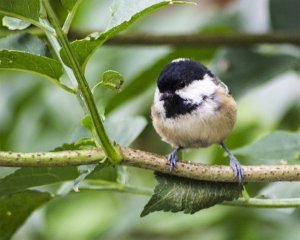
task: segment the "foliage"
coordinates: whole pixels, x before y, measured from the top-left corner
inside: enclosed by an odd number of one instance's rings
[[[294,161],[300,159],[299,150],[300,137],[299,132],[293,133],[281,131],[276,131],[260,139],[253,143],[241,148],[235,150],[234,152],[239,155],[243,155],[249,158],[253,161],[260,161],[269,162],[274,161],[275,164],[278,160]]]
[[[1,63],[0,68],[5,69],[15,70],[26,71],[34,72],[46,77],[54,81],[58,81],[63,72],[62,68],[58,61],[54,59],[47,57],[46,55],[48,51],[47,46],[41,39],[35,36],[25,33],[21,34],[11,35],[5,38],[1,39],[0,44],[0,54]]]
[[[175,212],[181,211],[192,214],[198,211],[215,205],[215,204],[236,199],[241,195],[242,185],[235,183],[208,182],[202,181],[198,181],[187,179],[156,173],[156,178],[158,182],[153,195],[142,211],[141,216],[145,216],[151,212],[161,210]]]
[[[40,207],[43,203],[48,202],[51,198],[50,194],[46,192],[33,191],[27,190],[28,191],[18,192],[14,194],[8,194],[0,198],[1,207],[0,214],[1,219],[0,226],[0,233],[1,239],[9,239],[14,233],[18,228],[36,208]]]
[[[298,164],[300,147],[299,134],[299,48],[295,46],[279,46],[265,45],[246,48],[234,47],[191,47],[187,48],[171,47],[110,47],[105,42],[125,29],[128,36],[135,31],[149,32],[153,31],[165,33],[173,28],[182,32],[216,33],[248,31],[252,21],[244,21],[246,16],[239,9],[233,17],[231,6],[218,5],[219,9],[211,10],[213,14],[204,21],[195,16],[195,10],[204,15],[203,9],[213,9],[202,4],[169,6],[186,3],[181,1],[145,0],[87,1],[73,0],[49,1],[59,21],[59,29],[66,33],[75,29],[85,29],[89,24],[97,29],[106,29],[68,43],[71,47],[69,56],[53,23],[49,19],[49,13],[44,5],[48,0],[28,0],[24,1],[0,0],[1,37],[0,44],[0,151],[54,151],[83,149],[102,145],[94,122],[89,111],[92,106],[83,99],[81,84],[75,81],[80,74],[86,79],[99,109],[94,109],[103,121],[103,131],[113,143],[155,152],[167,153],[169,149],[162,143],[149,125],[149,111],[155,86],[155,80],[163,66],[175,58],[183,57],[196,59],[210,66],[229,87],[238,101],[239,115],[237,125],[227,143],[244,164],[262,163],[278,163],[281,159]],[[295,239],[298,235],[299,209],[284,213],[273,210],[250,210],[216,206],[192,215],[186,215],[160,212],[147,215],[151,212],[162,210],[166,211],[192,213],[227,200],[237,199],[242,189],[236,184],[228,184],[201,182],[156,174],[158,183],[149,202],[145,205],[151,191],[143,189],[154,187],[155,181],[152,172],[116,166],[105,159],[99,159],[99,164],[90,166],[43,168],[0,168],[0,239],[8,239],[14,235],[14,239],[93,239],[101,237],[108,239],[127,239],[154,238],[197,239],[201,234],[210,238],[247,239],[252,238]],[[299,31],[298,13],[300,4],[294,0],[283,1],[271,0],[268,7],[270,15],[270,26],[265,25],[266,31]],[[271,198],[297,197],[299,183],[294,183],[290,189],[285,182],[280,184],[252,185],[247,186],[250,195]],[[211,163],[226,161],[221,150],[212,147],[206,150],[187,152],[187,159],[201,160]],[[46,219],[43,227],[35,222],[35,217]],[[70,60],[77,61],[79,67],[76,72]],[[254,14],[259,6],[253,5],[248,11]],[[40,216],[30,217],[31,213],[39,211]],[[138,218],[140,211],[146,218]],[[145,198],[132,193],[145,194]],[[110,190],[132,194],[115,193]]]

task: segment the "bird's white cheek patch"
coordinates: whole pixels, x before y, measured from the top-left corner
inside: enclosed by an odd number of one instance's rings
[[[163,101],[160,101],[160,95],[161,95],[158,89],[159,88],[156,88],[154,98],[154,103],[156,111],[163,116],[165,115],[165,111]]]
[[[176,91],[176,94],[180,96],[182,98],[191,101],[191,103],[196,103],[194,104],[201,103],[202,101],[202,97],[204,96],[208,96],[215,93],[217,87],[210,76],[206,74],[203,80],[196,80],[192,82],[192,83],[182,89]]]
[[[159,101],[160,95],[160,93],[158,88],[156,88],[155,91],[154,98],[154,102],[159,102],[160,100]]]

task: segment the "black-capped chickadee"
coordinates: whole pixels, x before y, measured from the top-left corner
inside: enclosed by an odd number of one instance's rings
[[[168,157],[171,173],[173,168],[178,160],[178,150],[185,148],[194,148],[207,147],[213,144],[220,144],[230,157],[230,164],[236,177],[238,182],[241,183],[243,179],[243,171],[238,161],[230,151],[224,144],[225,139],[231,131],[236,121],[236,104],[229,91],[228,87],[215,76],[211,71],[201,64],[195,61],[188,59],[176,59],[167,65],[161,72],[157,81],[157,86],[151,111],[153,125],[158,134],[162,137],[162,140],[172,145],[175,149]]]

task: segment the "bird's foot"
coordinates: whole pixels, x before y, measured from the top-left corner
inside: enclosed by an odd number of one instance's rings
[[[181,147],[177,148],[171,152],[168,156],[168,158],[170,165],[170,173],[172,173],[173,166],[174,168],[176,164],[179,159],[178,154],[178,150],[179,152],[180,148]]]
[[[230,155],[230,165],[233,170],[233,172],[239,184],[242,184],[244,176],[243,170],[238,160],[237,159],[237,158],[232,155],[231,157]]]
[[[221,144],[220,144],[227,153],[229,155],[230,159],[230,165],[233,170],[234,175],[236,178],[239,184],[242,184],[244,176],[243,170],[238,160],[231,152],[226,146],[223,141]]]

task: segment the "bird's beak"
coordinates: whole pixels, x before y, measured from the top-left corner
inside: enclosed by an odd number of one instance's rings
[[[164,92],[166,93],[161,93],[160,98],[159,97],[160,101],[163,101],[172,97],[173,95],[173,94],[169,92]]]

